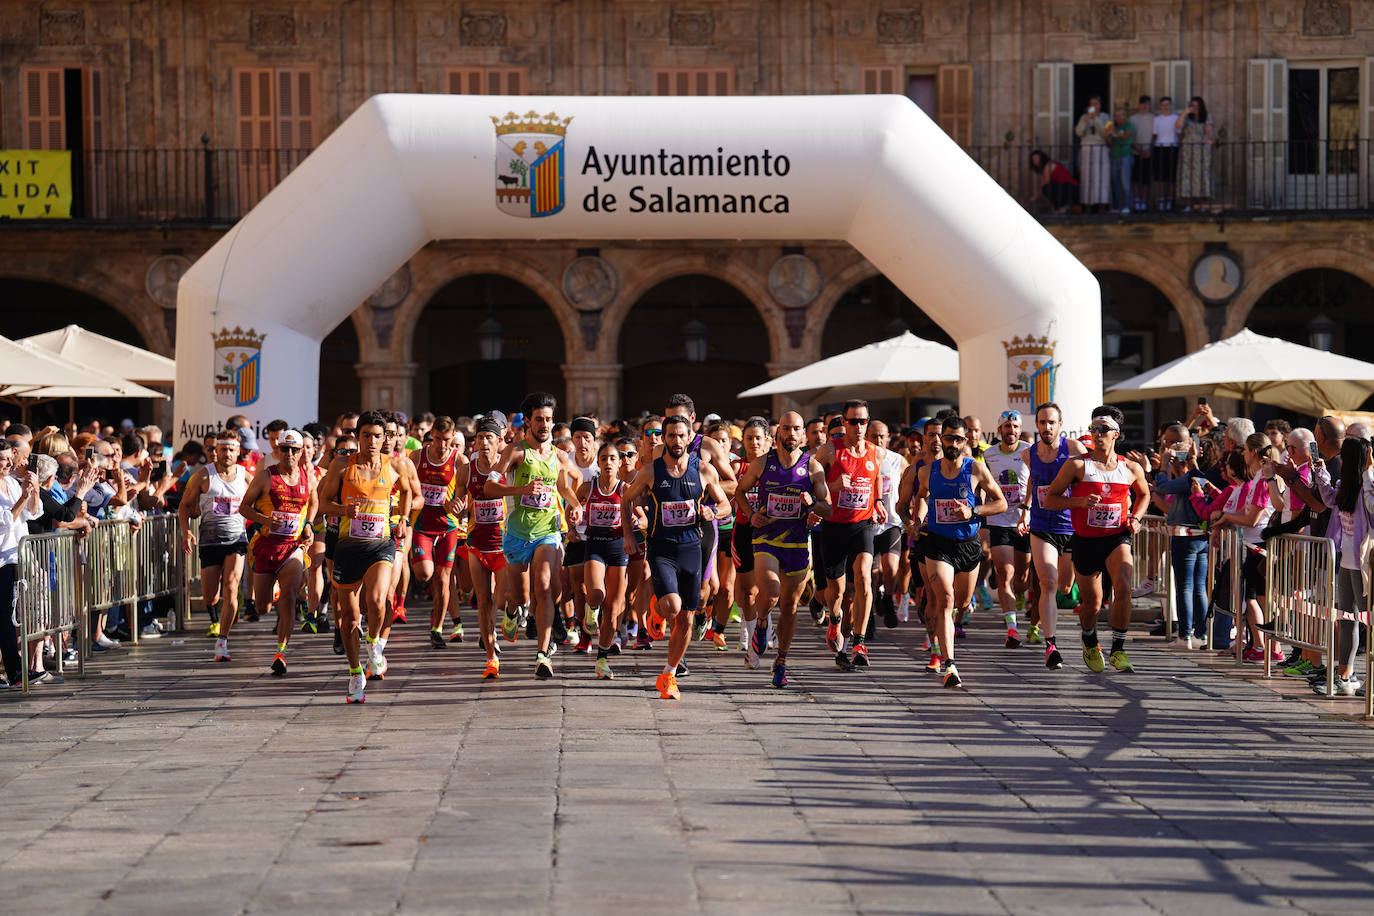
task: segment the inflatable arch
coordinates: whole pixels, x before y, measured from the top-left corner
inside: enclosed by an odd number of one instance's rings
[[[278,416],[300,423],[317,413],[320,341],[428,241],[439,239],[692,239],[847,240],[951,335],[960,352],[960,407],[989,423],[1009,404],[1024,408],[1052,391],[1070,422],[1081,423],[1101,395],[1099,284],[1087,270],[908,99],[895,96],[745,97],[536,97],[381,95],[367,101],[183,275],[178,291],[176,417],[178,442],[241,412],[256,425]]]

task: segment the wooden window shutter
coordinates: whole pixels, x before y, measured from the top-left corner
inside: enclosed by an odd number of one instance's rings
[[[1149,85],[1153,103],[1157,110],[1160,99],[1166,96],[1171,98],[1174,112],[1181,112],[1186,108],[1186,104],[1191,92],[1191,60],[1186,60],[1151,61],[1149,69]]]
[[[65,132],[65,116],[64,71],[60,68],[25,68],[22,72],[21,80],[24,93],[23,110],[24,114],[24,143],[26,148],[40,150],[58,150],[67,148]]]
[[[654,75],[655,94],[675,96],[697,96],[728,95],[733,93],[733,70],[726,68],[674,68],[655,70]]]
[[[1247,62],[1247,129],[1249,145],[1249,199],[1252,206],[1268,208],[1282,205],[1286,187],[1287,115],[1287,62],[1283,59],[1252,59]]]
[[[1065,62],[1046,62],[1036,64],[1033,85],[1033,108],[1034,116],[1033,143],[1043,147],[1051,158],[1062,160],[1070,155],[1073,117],[1072,106],[1072,64]]]
[[[453,94],[494,95],[523,95],[528,82],[525,68],[456,68],[448,71],[447,76],[448,93]]]
[[[86,146],[88,150],[103,150],[108,146],[105,124],[105,110],[106,102],[103,89],[103,72],[97,69],[86,69],[83,73],[85,113],[84,114]]]
[[[309,150],[314,148],[316,139],[313,71],[308,69],[281,69],[276,71],[277,94],[275,116],[277,124],[276,148],[284,150]]]
[[[943,130],[963,148],[972,146],[972,110],[973,78],[972,65],[946,65],[939,67],[937,75],[938,121]]]
[[[252,150],[265,150],[275,148],[273,73],[272,69],[244,68],[236,71],[236,96],[235,107],[238,126],[238,144],[241,149]]]
[[[865,94],[902,94],[904,90],[900,85],[898,67],[863,67],[861,74],[861,91]]]

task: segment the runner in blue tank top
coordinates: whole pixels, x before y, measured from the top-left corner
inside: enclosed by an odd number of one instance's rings
[[[1032,626],[1028,634],[1028,643],[1038,643],[1042,633],[1046,648],[1045,665],[1052,670],[1062,669],[1062,658],[1056,646],[1056,631],[1061,559],[1066,557],[1072,529],[1068,510],[1051,510],[1044,508],[1043,501],[1051,482],[1068,459],[1084,454],[1086,450],[1080,441],[1061,435],[1062,415],[1059,406],[1052,401],[1038,405],[1036,416],[1037,442],[1024,453],[1031,481],[1028,491],[1023,494],[1018,530],[1030,533],[1035,574],[1030,602]],[[1072,572],[1066,569],[1063,580],[1072,582]]]
[[[677,666],[682,662],[691,634],[692,615],[698,606],[702,571],[701,524],[715,520],[715,507],[727,503],[713,466],[687,451],[693,433],[690,421],[685,416],[669,416],[663,421],[664,445],[662,456],[655,459],[648,473],[639,473],[621,501],[626,552],[634,550],[635,537],[632,519],[634,507],[643,501],[650,519],[646,551],[659,615],[669,621],[672,627],[667,662],[656,684],[663,699],[676,699],[680,696],[676,680]]]
[[[978,534],[983,518],[1006,512],[1007,504],[1001,490],[985,464],[963,454],[968,437],[964,420],[956,416],[945,420],[941,427],[942,458],[938,463],[924,467],[918,473],[916,520],[924,523],[927,533],[924,547],[939,644],[943,654],[942,680],[945,687],[960,687],[961,680],[954,662],[954,640],[953,609],[967,606],[972,595],[974,575],[981,561],[981,545]],[[984,495],[980,505],[977,500],[979,490]]]

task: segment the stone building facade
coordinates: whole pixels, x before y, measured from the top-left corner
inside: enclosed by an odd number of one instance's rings
[[[1033,186],[1026,160],[1033,147],[1075,167],[1074,121],[1090,94],[1133,105],[1138,95],[1204,96],[1215,134],[1215,194],[1194,212],[1046,215],[1051,230],[1103,281],[1105,322],[1119,337],[1108,378],[1123,377],[1247,326],[1307,341],[1319,315],[1334,322],[1328,345],[1354,356],[1374,355],[1374,273],[1370,223],[1374,66],[1374,4],[1315,0],[1213,4],[1080,0],[745,3],[738,0],[477,3],[367,0],[197,4],[174,0],[119,4],[61,0],[12,4],[0,21],[0,149],[73,149],[76,208],[70,221],[3,221],[0,333],[15,336],[66,322],[17,299],[51,290],[56,303],[81,298],[88,312],[104,307],[135,343],[172,353],[176,276],[362,101],[378,92],[452,92],[520,95],[906,93],[1023,201]],[[418,253],[325,344],[322,413],[358,400],[369,405],[464,412],[492,395],[475,387],[481,323],[494,316],[501,326],[502,359],[477,372],[511,388],[553,386],[572,408],[614,414],[655,406],[656,382],[706,357],[704,402],[723,413],[740,409],[734,391],[905,325],[929,337],[941,333],[849,246],[831,242],[527,243],[437,242]],[[686,323],[705,326],[704,353],[683,352]],[[1134,418],[1142,428],[1159,414],[1148,404]],[[1217,286],[1198,288],[1217,256]]]

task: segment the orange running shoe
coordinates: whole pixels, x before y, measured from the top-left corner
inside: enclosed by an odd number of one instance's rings
[[[666,638],[666,627],[667,621],[655,611],[650,611],[646,618],[645,629],[649,634],[650,638],[656,641],[660,641]]]
[[[482,677],[484,680],[489,679],[499,679],[499,659],[492,657],[487,660]]]
[[[656,686],[662,699],[680,699],[680,693],[675,674],[671,672],[661,672],[656,681]]]
[[[930,660],[925,669],[929,672],[939,672],[941,668],[942,660],[941,656],[937,654],[932,654]]]

